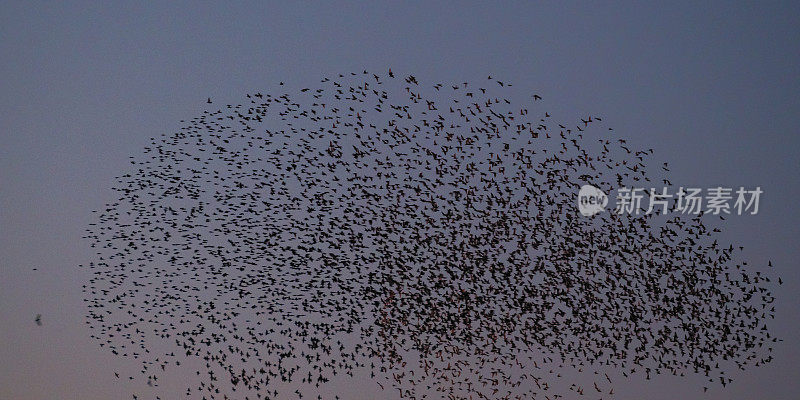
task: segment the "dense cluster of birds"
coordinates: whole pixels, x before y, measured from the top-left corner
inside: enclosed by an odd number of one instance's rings
[[[88,265],[92,277],[84,288],[91,334],[105,349],[141,363],[140,378],[156,390],[161,375],[174,368],[192,368],[197,381],[187,385],[185,396],[206,399],[323,398],[321,388],[340,378],[365,373],[390,396],[398,398],[521,399],[586,396],[610,398],[615,393],[608,370],[625,374],[703,374],[711,383],[729,384],[729,370],[770,361],[773,341],[765,322],[774,315],[769,277],[740,260],[739,246],[720,244],[710,215],[601,213],[589,218],[578,213],[576,197],[580,185],[591,184],[608,193],[619,187],[642,187],[668,168],[648,173],[646,162],[654,150],[637,150],[592,115],[570,124],[554,122],[538,94],[513,101],[512,85],[490,77],[481,83],[424,84],[414,77],[389,73],[352,72],[323,79],[317,86],[290,91],[282,82],[276,94],[248,94],[243,104],[211,107],[175,133],[154,138],[114,187],[120,198],[100,209],[86,236],[97,253]],[[594,375],[592,386],[568,382],[569,370]]]

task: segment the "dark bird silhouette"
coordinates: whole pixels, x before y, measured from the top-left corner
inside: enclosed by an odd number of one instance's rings
[[[723,242],[717,219],[680,215],[665,219],[605,212],[590,218],[578,214],[574,194],[585,183],[609,192],[618,187],[640,187],[643,180],[670,182],[666,167],[649,169],[652,151],[610,137],[600,118],[554,122],[536,93],[523,104],[515,104],[511,83],[432,82],[388,70],[388,76],[361,70],[324,77],[320,83],[293,88],[280,82],[280,92],[258,91],[235,104],[204,111],[175,132],[154,137],[114,183],[116,199],[98,210],[84,237],[94,252],[84,290],[91,336],[104,349],[141,367],[125,381],[155,395],[162,375],[189,370],[192,378],[182,397],[204,399],[319,398],[334,379],[359,379],[365,371],[380,389],[400,398],[499,399],[558,399],[593,392],[614,394],[600,377],[592,386],[565,383],[569,372],[609,377],[610,372],[647,377],[696,371],[722,386],[730,383],[726,370],[769,363],[774,339],[766,325],[775,313],[767,275],[743,259],[742,248]]]

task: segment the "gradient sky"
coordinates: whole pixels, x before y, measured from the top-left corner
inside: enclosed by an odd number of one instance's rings
[[[656,6],[627,3],[496,5],[487,4],[307,3],[292,5],[173,3],[159,6],[6,2],[0,5],[0,274],[0,399],[128,399],[131,389],[114,381],[110,371],[139,365],[111,355],[90,339],[80,287],[90,275],[76,267],[92,255],[82,237],[93,210],[114,199],[113,178],[128,169],[127,156],[140,154],[150,137],[178,131],[181,120],[198,116],[209,96],[222,103],[240,101],[244,94],[266,89],[279,81],[300,85],[338,73],[364,69],[416,75],[426,81],[475,81],[491,75],[542,95],[549,112],[566,120],[596,114],[637,147],[655,148],[655,160],[670,161],[673,185],[696,186],[762,187],[760,214],[728,218],[722,238],[745,245],[745,256],[756,269],[771,259],[785,283],[775,291],[777,315],[772,331],[786,342],[777,345],[774,363],[734,374],[735,381],[725,389],[715,387],[703,396],[701,379],[661,376],[647,382],[641,377],[615,382],[616,399],[706,398],[711,399],[790,399],[800,393],[800,346],[794,337],[800,329],[800,268],[800,181],[800,132],[797,127],[800,110],[800,7],[796,2],[733,5],[723,1]],[[44,326],[34,324],[35,314],[42,313]]]

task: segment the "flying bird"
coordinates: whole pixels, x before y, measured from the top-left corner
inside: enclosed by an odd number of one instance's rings
[[[84,291],[92,338],[105,350],[138,366],[138,372],[127,379],[149,393],[160,393],[159,377],[174,370],[194,376],[182,397],[206,399],[320,397],[336,378],[360,379],[366,370],[376,387],[404,398],[490,398],[523,399],[572,397],[584,393],[583,385],[559,385],[571,371],[653,375],[696,371],[725,386],[728,382],[723,356],[740,368],[770,362],[774,338],[765,324],[773,317],[771,285],[746,262],[742,248],[724,243],[714,222],[689,215],[658,221],[652,214],[636,217],[607,212],[588,218],[576,211],[575,190],[588,183],[600,188],[639,187],[649,179],[669,181],[666,167],[649,169],[652,152],[612,139],[600,118],[551,122],[538,93],[519,105],[508,82],[468,92],[468,81],[434,82],[388,70],[388,75],[357,70],[295,88],[280,82],[281,92],[259,91],[221,109],[207,109],[172,133],[153,137],[114,183],[115,200],[99,209],[84,236],[94,253]]]

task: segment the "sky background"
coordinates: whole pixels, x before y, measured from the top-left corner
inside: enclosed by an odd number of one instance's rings
[[[711,399],[791,399],[800,393],[800,303],[796,295],[800,286],[800,217],[800,132],[797,127],[800,109],[800,5],[791,3],[669,2],[662,6],[603,2],[558,4],[360,3],[269,5],[255,3],[217,4],[172,2],[168,5],[4,2],[0,7],[0,338],[0,399],[121,399],[130,397],[130,388],[112,379],[112,370],[138,365],[113,356],[90,339],[80,287],[90,275],[76,267],[92,255],[82,236],[94,210],[115,199],[114,178],[128,169],[128,156],[140,154],[150,137],[177,132],[182,121],[201,114],[208,96],[221,103],[241,101],[245,93],[267,90],[281,80],[292,86],[318,82],[324,76],[363,69],[416,75],[427,82],[476,81],[491,75],[542,96],[549,112],[566,120],[596,114],[637,147],[655,148],[655,160],[669,161],[674,186],[762,187],[760,214],[728,218],[721,238],[746,245],[744,255],[757,271],[770,260],[785,283],[775,290],[777,311],[772,332],[786,341],[777,345],[774,363],[734,374],[734,384],[702,394],[702,379],[661,376],[646,382],[642,377],[615,383],[616,399],[706,398]],[[33,323],[40,312],[44,326]]]

